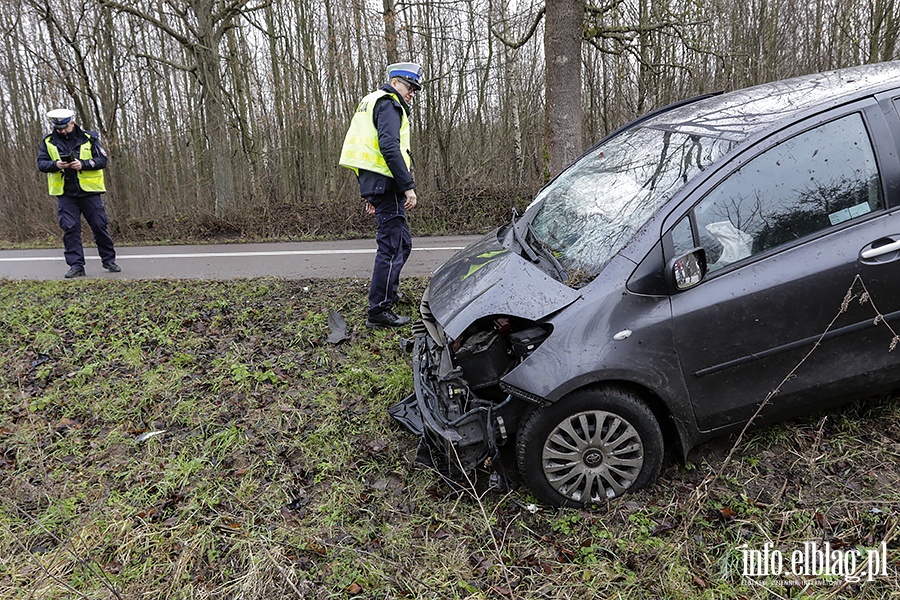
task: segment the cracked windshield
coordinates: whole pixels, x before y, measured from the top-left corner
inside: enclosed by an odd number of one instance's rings
[[[637,127],[622,133],[590,152],[556,179],[537,196],[535,203],[543,202],[532,224],[534,232],[551,250],[570,274],[570,285],[584,284],[595,277],[603,267],[656,211],[664,203],[689,181],[730,149],[732,142],[645,127]]]

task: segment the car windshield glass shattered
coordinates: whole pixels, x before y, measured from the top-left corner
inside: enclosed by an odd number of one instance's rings
[[[572,283],[593,279],[611,258],[666,201],[696,175],[727,152],[734,144],[729,141],[646,127],[635,127],[623,132],[591,151],[559,176],[538,195],[534,203],[544,202],[531,223],[534,232],[549,248],[568,272]]]

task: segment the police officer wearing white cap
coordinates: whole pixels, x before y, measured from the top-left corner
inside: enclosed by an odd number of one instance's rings
[[[409,317],[395,314],[392,307],[398,296],[400,272],[411,252],[411,237],[405,211],[416,206],[415,184],[411,173],[410,128],[409,107],[422,85],[424,74],[422,67],[415,63],[396,63],[387,68],[388,83],[361,99],[345,138],[340,159],[340,165],[351,169],[357,174],[361,197],[366,201],[366,211],[376,216],[377,230],[377,249],[370,286],[366,325],[370,327],[396,327],[409,324]]]
[[[91,229],[97,245],[103,268],[111,272],[121,272],[120,267],[116,263],[116,254],[113,242],[108,230],[108,219],[101,195],[106,190],[103,170],[107,164],[107,156],[99,141],[99,133],[92,131],[83,131],[75,121],[75,113],[67,108],[48,111],[47,116],[53,127],[53,131],[45,137],[40,145],[37,161],[38,170],[48,174],[49,194],[57,197],[57,212],[59,225],[63,231],[64,255],[70,270],[65,274],[66,278],[85,276],[85,259],[81,236],[81,220],[82,214]]]

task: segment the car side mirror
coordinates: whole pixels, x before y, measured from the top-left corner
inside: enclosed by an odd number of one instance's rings
[[[703,279],[707,272],[707,261],[705,249],[701,247],[697,247],[687,253],[676,258],[671,261],[669,270],[675,289],[681,291],[689,289],[699,284]]]

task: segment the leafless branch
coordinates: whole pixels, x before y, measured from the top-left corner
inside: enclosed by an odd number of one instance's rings
[[[491,33],[501,41],[505,45],[513,49],[519,48],[526,44],[531,38],[533,36],[545,13],[545,8],[543,7],[535,14],[531,25],[528,30],[521,39],[515,41],[506,38],[504,34],[491,27]]]

